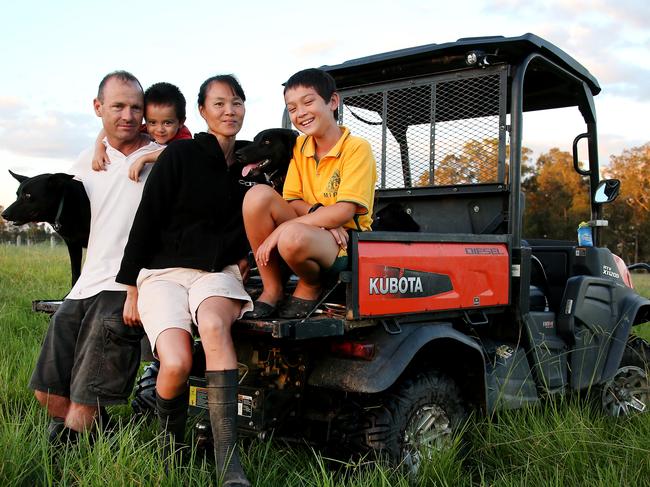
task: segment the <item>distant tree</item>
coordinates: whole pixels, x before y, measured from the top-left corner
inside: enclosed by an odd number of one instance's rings
[[[612,203],[604,206],[605,215],[609,221],[609,228],[603,232],[606,242],[612,250],[618,253],[628,263],[639,261],[650,261],[650,142],[640,146],[624,151],[619,156],[612,155],[610,165],[604,173],[607,178],[618,178],[621,182],[620,196]]]
[[[590,208],[588,182],[585,178],[576,173],[573,167],[573,159],[570,153],[561,151],[557,148],[553,148],[548,152],[540,155],[535,165],[534,172],[522,184],[525,194],[524,236],[530,238],[547,238],[567,240],[575,240],[577,226],[582,221],[588,221],[590,217]]]
[[[499,142],[498,138],[486,138],[482,140],[471,139],[467,141],[459,154],[453,153],[444,155],[434,169],[434,186],[464,184],[488,183],[497,181],[498,161],[498,152]],[[522,173],[525,177],[530,171],[529,163],[531,150],[524,147],[522,151]],[[425,170],[418,179],[415,186],[427,186],[431,185],[429,171]],[[507,144],[505,160],[509,162],[510,148]],[[508,172],[508,165],[506,161],[506,179]]]

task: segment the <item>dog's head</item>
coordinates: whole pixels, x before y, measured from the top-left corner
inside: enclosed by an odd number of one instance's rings
[[[372,228],[376,231],[394,231],[415,232],[419,232],[420,226],[403,207],[403,206],[398,203],[391,203],[377,211],[375,216],[374,216]]]
[[[31,222],[52,222],[55,218],[59,203],[63,194],[65,184],[75,176],[62,173],[37,175],[31,178],[14,173],[10,170],[10,174],[20,183],[17,192],[17,200],[13,203],[2,213],[2,217],[16,225],[21,225]]]
[[[238,150],[236,154],[238,164],[241,168],[241,175],[247,180],[266,183],[269,177],[278,174],[284,176],[288,168],[295,142],[298,135],[294,130],[278,128],[274,128],[261,131],[255,136],[252,143]]]

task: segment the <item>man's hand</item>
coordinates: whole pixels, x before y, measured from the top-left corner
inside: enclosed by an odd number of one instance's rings
[[[142,326],[139,313],[137,307],[138,291],[136,286],[127,286],[127,294],[124,306],[123,313],[123,320],[126,326]]]

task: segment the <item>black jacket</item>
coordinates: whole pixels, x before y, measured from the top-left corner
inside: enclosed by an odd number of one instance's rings
[[[191,140],[181,140],[173,142],[161,153],[146,182],[140,204],[137,211],[116,281],[124,284],[135,285],[139,271],[143,268],[159,269],[173,267],[190,268],[216,272],[244,257],[250,248],[245,233],[242,215],[242,203],[246,188],[238,182],[242,175],[229,170],[220,146],[215,136],[207,133],[199,133]],[[237,141],[235,151],[249,143]]]

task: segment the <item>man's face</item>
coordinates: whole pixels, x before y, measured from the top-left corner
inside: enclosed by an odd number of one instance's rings
[[[110,78],[105,85],[103,92],[103,101],[94,100],[94,106],[97,116],[102,118],[103,127],[111,145],[134,141],[138,137],[144,109],[143,93],[139,85],[134,82],[124,82],[116,78]]]

